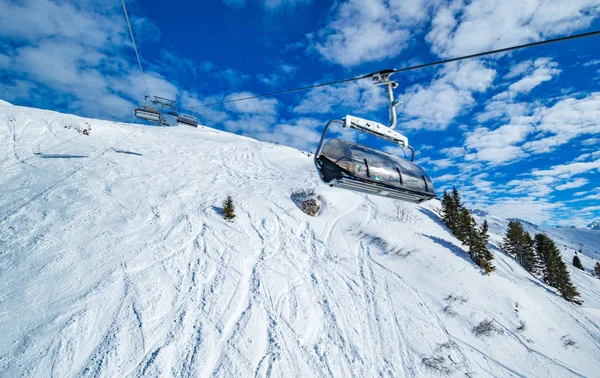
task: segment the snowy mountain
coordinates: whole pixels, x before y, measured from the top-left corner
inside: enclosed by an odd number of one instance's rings
[[[517,221],[521,223],[526,227],[531,229],[540,230],[540,227],[537,225],[533,223],[523,219],[519,218],[509,218],[506,220],[511,221],[509,220],[516,221]]]
[[[318,181],[311,158],[295,149],[260,142],[209,128],[160,128],[89,119],[4,104],[0,106],[0,327],[0,376],[226,376],[421,376],[533,376],[566,377],[596,376],[600,368],[600,280],[567,264],[584,306],[572,305],[522,269],[513,259],[494,249],[496,272],[488,276],[475,267],[458,241],[444,227],[436,214],[438,200],[419,205],[406,204],[410,217],[399,220],[392,200],[323,186]],[[324,201],[315,218],[302,213],[291,198],[295,191],[314,188]],[[228,194],[233,198],[237,216],[234,222],[224,222],[219,206]],[[492,242],[498,243],[503,220],[493,218]],[[583,263],[588,269],[593,260],[587,256]]]
[[[588,229],[595,230],[600,230],[600,222],[596,221],[594,221],[585,227]]]

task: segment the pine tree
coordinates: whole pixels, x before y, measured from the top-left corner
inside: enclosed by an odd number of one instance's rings
[[[522,224],[518,221],[510,220],[506,232],[501,245],[502,250],[508,254],[516,258],[519,263],[523,266],[523,257],[522,248],[524,240],[524,230]]]
[[[556,260],[551,247],[552,240],[548,238],[545,234],[536,234],[534,238],[535,240],[535,250],[537,255],[540,260],[540,271],[541,279],[546,283],[552,286],[556,285],[555,273],[556,271]]]
[[[538,263],[536,254],[534,248],[535,243],[531,236],[524,229],[520,221],[510,220],[500,248],[508,254],[514,257],[520,265],[524,267],[528,272],[535,273],[538,269]]]
[[[522,257],[522,265],[528,272],[532,273],[536,273],[539,268],[539,262],[535,252],[535,243],[533,239],[529,233],[525,232],[523,236]]]
[[[459,227],[460,217],[460,213],[463,206],[460,195],[454,186],[451,194],[444,192],[442,200],[442,206],[441,213],[443,221],[453,234],[457,234]]]
[[[594,269],[594,273],[599,279],[600,277],[600,262],[596,262]]]
[[[445,190],[441,201],[442,207],[441,212],[442,220],[447,227],[455,234],[456,228],[456,210],[453,199]]]
[[[222,209],[224,216],[224,218],[228,221],[232,221],[236,217],[234,205],[231,196],[228,196],[226,200],[223,202]]]
[[[558,289],[563,297],[567,300],[577,304],[583,303],[577,297],[580,295],[572,283],[566,265],[562,259],[560,252],[553,241],[549,237],[544,234],[535,234],[535,246],[536,252],[541,262],[541,272],[544,282]]]
[[[585,271],[585,270],[578,255],[576,253],[573,258],[573,265],[577,268]]]
[[[464,244],[471,247],[474,237],[473,231],[475,227],[475,223],[474,220],[466,208],[462,207],[459,214],[457,229],[456,228],[455,236]]]
[[[485,219],[480,228],[474,231],[477,238],[475,256],[475,261],[478,265],[489,273],[495,270],[495,267],[491,263],[494,257],[490,250],[488,249],[489,237],[488,231],[489,229],[487,221]]]
[[[571,281],[570,276],[565,263],[559,256],[559,260],[557,263],[557,271],[558,283],[557,287],[565,300],[581,305],[583,302],[577,298],[580,294],[575,287]]]

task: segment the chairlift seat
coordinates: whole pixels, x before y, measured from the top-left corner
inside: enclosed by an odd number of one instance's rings
[[[418,203],[422,201],[431,199],[436,197],[432,181],[422,168],[408,160],[355,143],[335,138],[328,141],[317,157],[317,168],[323,181],[328,184],[368,193],[372,193]]]
[[[150,107],[145,106],[143,107],[139,107],[135,109],[135,115],[138,119],[139,118],[153,122],[159,122],[160,120],[160,113],[157,109]]]
[[[191,126],[196,127],[198,126],[198,121],[195,117],[188,115],[184,114],[180,114],[177,118],[177,122],[180,123]]]

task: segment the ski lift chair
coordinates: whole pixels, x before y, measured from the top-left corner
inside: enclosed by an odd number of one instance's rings
[[[186,125],[194,127],[198,127],[199,122],[195,116],[195,107],[192,107],[192,114],[182,114],[178,115],[177,120],[177,122]]]
[[[159,123],[161,118],[160,112],[155,108],[148,106],[142,106],[135,109],[135,116],[138,118],[153,122]]]
[[[431,199],[436,197],[433,182],[422,168],[414,163],[414,150],[408,143],[408,138],[394,130],[397,120],[395,107],[400,102],[393,99],[393,88],[397,88],[397,82],[388,80],[395,70],[388,70],[374,75],[374,85],[386,85],[389,103],[390,126],[348,115],[342,120],[331,120],[326,125],[314,156],[314,162],[321,180],[328,185],[356,191],[380,195],[415,203]],[[324,143],[327,132],[330,126],[336,123],[346,128],[355,129],[396,144],[400,147],[410,150],[410,160],[352,142],[336,138],[331,139]]]

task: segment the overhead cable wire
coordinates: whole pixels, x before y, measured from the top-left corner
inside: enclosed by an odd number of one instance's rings
[[[596,31],[579,34],[542,41],[535,42],[519,45],[473,54],[412,66],[398,69],[386,70],[398,73],[434,66],[441,65],[457,61],[481,57],[490,55],[522,49],[571,40],[600,35],[600,30]],[[219,105],[265,97],[275,96],[295,92],[350,82],[362,80],[374,76],[382,71],[378,71],[373,73],[351,78],[311,85],[263,94],[244,97],[206,104],[199,104],[189,108],[199,108]]]
[[[138,62],[144,83],[146,91],[146,95],[149,95],[149,91],[147,83],[143,69],[140,57],[135,41],[134,36],[128,14],[125,2],[125,0],[121,0],[122,2],[123,7],[125,16],[128,26],[133,46]]]

